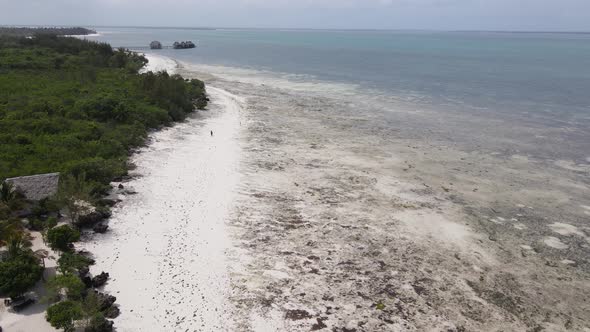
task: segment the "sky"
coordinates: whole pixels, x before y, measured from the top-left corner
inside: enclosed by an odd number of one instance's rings
[[[0,25],[70,25],[93,26],[149,26],[194,27],[291,28],[348,29],[414,29],[437,30],[493,30],[562,31],[590,31],[590,0],[0,0]]]

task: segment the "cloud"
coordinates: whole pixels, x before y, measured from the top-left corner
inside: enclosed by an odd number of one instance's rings
[[[0,0],[0,24],[89,25],[204,26],[263,27],[340,28],[438,29],[527,30],[590,30],[588,15],[590,11],[590,1],[586,0],[163,0]]]

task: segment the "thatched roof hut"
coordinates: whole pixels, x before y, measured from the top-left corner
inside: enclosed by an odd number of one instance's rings
[[[60,173],[49,173],[47,174],[43,174],[10,178],[6,179],[5,182],[13,185],[17,191],[23,194],[27,200],[38,201],[57,194],[59,186],[59,179]]]
[[[150,44],[150,48],[153,49],[162,49],[162,44],[158,41],[152,41]]]

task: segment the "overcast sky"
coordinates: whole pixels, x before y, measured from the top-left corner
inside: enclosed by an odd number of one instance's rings
[[[416,29],[455,30],[563,30],[590,31],[590,0],[0,0],[0,25],[125,25],[129,26],[224,27],[335,28]]]

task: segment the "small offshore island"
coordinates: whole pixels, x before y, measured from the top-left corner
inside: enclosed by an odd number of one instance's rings
[[[91,275],[88,267],[94,263],[91,253],[77,249],[75,244],[85,231],[105,233],[109,226],[102,221],[110,216],[110,210],[118,201],[105,197],[111,189],[111,180],[125,178],[132,166],[127,159],[134,149],[143,145],[149,132],[182,120],[195,110],[206,108],[208,100],[203,82],[196,79],[186,80],[182,76],[159,72],[139,73],[148,61],[144,56],[124,49],[113,50],[110,45],[64,36],[96,33],[86,28],[0,28],[0,294],[2,298],[0,328],[33,331],[48,330],[40,316],[46,318],[52,327],[69,332],[81,327],[84,331],[112,331],[113,323],[109,320],[119,315],[115,297],[96,290],[107,282],[109,272]]]

